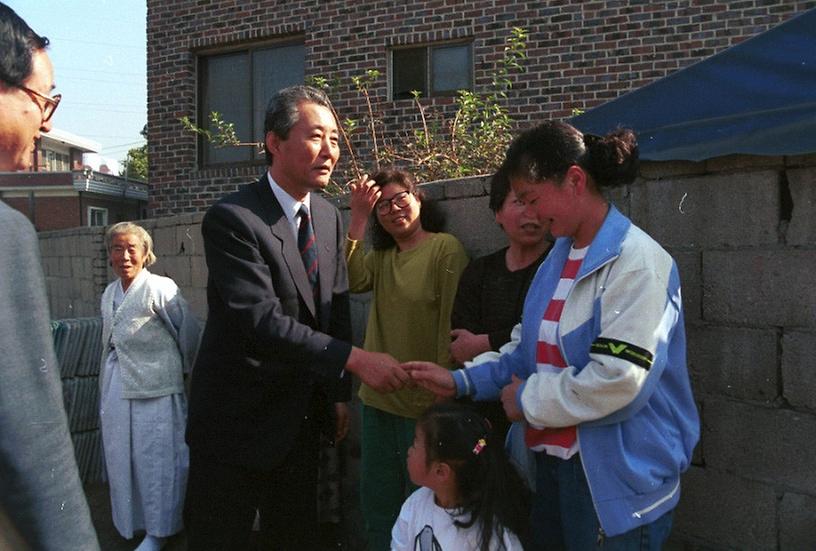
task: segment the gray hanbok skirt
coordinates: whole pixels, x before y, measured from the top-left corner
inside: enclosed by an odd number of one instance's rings
[[[139,530],[158,537],[171,536],[183,528],[182,516],[189,464],[189,451],[184,439],[187,409],[186,399],[183,393],[148,399],[123,399],[119,365],[116,353],[112,350],[108,355],[101,375],[100,418],[104,449],[104,458],[110,489],[113,521],[116,528],[123,537],[130,539]]]

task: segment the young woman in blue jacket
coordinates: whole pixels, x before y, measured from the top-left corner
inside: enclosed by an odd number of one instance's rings
[[[530,211],[549,221],[556,243],[535,276],[525,300],[519,345],[494,361],[451,372],[425,362],[406,364],[416,382],[442,396],[471,396],[477,400],[501,400],[509,420],[525,421],[524,442],[534,453],[536,492],[532,522],[537,548],[602,549],[660,549],[670,533],[672,512],[680,497],[680,474],[688,468],[699,433],[699,421],[687,373],[682,305],[678,269],[670,254],[604,199],[603,190],[631,183],[638,173],[638,153],[635,135],[630,130],[617,130],[604,137],[585,135],[566,123],[550,121],[521,134],[509,147],[500,172],[510,180],[514,192]]]

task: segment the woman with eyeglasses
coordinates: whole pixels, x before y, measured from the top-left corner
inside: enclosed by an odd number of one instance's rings
[[[389,353],[400,361],[423,360],[449,367],[450,318],[459,278],[468,261],[464,248],[456,238],[441,231],[444,221],[434,204],[426,200],[410,174],[400,170],[383,170],[369,179],[365,176],[351,186],[351,214],[346,251],[351,292],[373,292],[364,345],[365,350]],[[375,551],[389,549],[391,531],[403,502],[414,489],[405,466],[406,453],[413,441],[416,420],[434,400],[432,393],[420,388],[405,388],[389,394],[382,394],[363,384],[359,393],[362,404],[361,505],[366,524],[369,549]],[[365,253],[361,244],[370,216],[371,251]]]

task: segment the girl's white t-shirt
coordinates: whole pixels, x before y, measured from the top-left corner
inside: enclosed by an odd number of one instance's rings
[[[425,487],[420,487],[405,501],[392,531],[391,549],[395,551],[457,551],[479,548],[480,527],[477,523],[468,528],[459,528],[452,523],[456,517],[456,511],[442,508],[435,503],[433,491]],[[504,549],[508,551],[522,551],[522,546],[516,535],[504,529],[503,535]],[[491,551],[502,549],[494,534],[490,547]]]

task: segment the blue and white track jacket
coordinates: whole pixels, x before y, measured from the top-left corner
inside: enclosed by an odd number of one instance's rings
[[[454,372],[458,395],[471,394],[476,400],[495,400],[514,374],[525,381],[516,395],[527,421],[537,426],[558,427],[577,425],[581,458],[601,527],[607,535],[614,536],[651,522],[673,508],[678,503],[680,474],[688,468],[694,447],[699,439],[699,421],[686,367],[686,345],[678,269],[670,255],[612,205],[602,226],[592,242],[563,308],[558,331],[558,346],[568,366],[563,370],[537,372],[536,355],[539,328],[546,308],[556,288],[571,245],[570,238],[559,238],[534,278],[525,301],[520,342],[514,350],[492,361]]]

